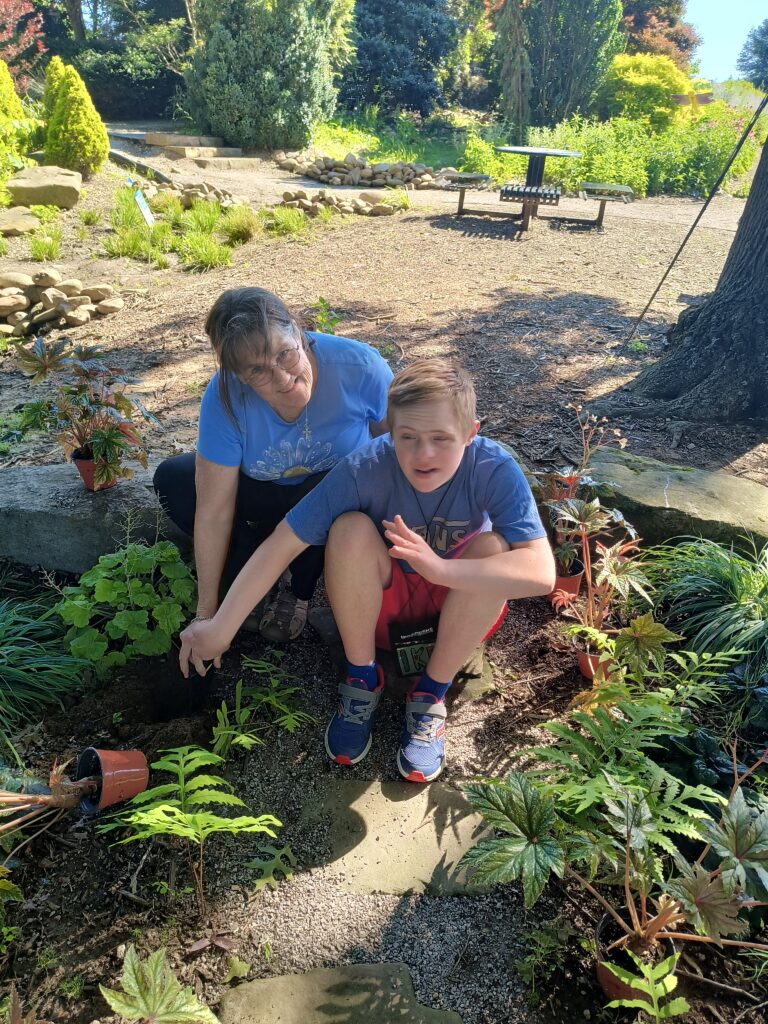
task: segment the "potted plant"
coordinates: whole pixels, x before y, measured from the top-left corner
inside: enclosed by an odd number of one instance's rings
[[[555,595],[559,593],[579,594],[584,571],[584,566],[578,533],[558,515],[557,503],[571,499],[590,496],[598,486],[591,476],[590,463],[598,450],[612,443],[624,448],[627,442],[621,435],[620,430],[606,427],[606,418],[599,419],[594,415],[584,411],[581,405],[569,404],[566,408],[574,413],[579,434],[581,450],[578,464],[537,473],[539,498],[548,508],[557,569],[556,582],[549,600],[555,605]]]
[[[551,503],[560,522],[573,533],[581,553],[584,567],[585,594],[581,595],[558,589],[552,596],[553,605],[568,617],[576,620],[576,624],[566,629],[566,633],[575,643],[580,668],[585,678],[592,679],[598,664],[601,650],[607,645],[610,634],[618,631],[618,612],[620,604],[627,601],[634,594],[650,606],[651,599],[647,592],[649,584],[636,559],[639,550],[636,532],[619,511],[603,508],[599,498],[588,500],[571,498]],[[597,536],[606,536],[619,527],[624,533],[625,537],[609,545],[597,540]]]
[[[130,457],[146,469],[147,456],[137,425],[137,419],[159,423],[136,398],[127,396],[126,390],[131,382],[119,368],[105,362],[105,353],[92,346],[73,346],[67,338],[49,343],[37,337],[30,346],[18,348],[19,369],[32,376],[31,384],[36,384],[52,376],[56,382],[55,396],[46,403],[48,425],[68,457],[73,460],[88,491],[101,490],[112,486],[121,478],[130,478],[134,471],[122,463]]]
[[[47,786],[35,780],[26,779],[20,782],[14,791],[9,788],[0,791],[0,838],[5,838],[30,825],[39,826],[34,833],[23,838],[13,853],[51,826],[67,812],[78,808],[88,814],[131,798],[145,789],[148,781],[148,768],[145,756],[139,751],[108,751],[89,748],[79,758],[75,780],[70,779],[65,773],[68,763],[53,766]]]

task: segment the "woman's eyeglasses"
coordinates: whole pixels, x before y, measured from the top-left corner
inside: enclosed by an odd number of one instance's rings
[[[247,383],[254,386],[267,386],[274,380],[274,371],[275,365],[288,374],[300,364],[302,348],[299,344],[287,346],[280,350],[274,357],[270,365],[247,367],[239,376]]]

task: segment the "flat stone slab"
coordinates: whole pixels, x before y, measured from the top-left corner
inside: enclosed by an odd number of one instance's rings
[[[144,144],[162,147],[222,147],[224,141],[221,137],[209,136],[186,135],[162,132],[146,131],[143,135]]]
[[[66,209],[74,207],[79,200],[82,183],[82,175],[75,171],[50,165],[39,167],[26,167],[6,182],[6,186],[11,195],[14,205],[20,206],[36,204],[51,205]]]
[[[605,501],[619,508],[638,531],[646,545],[662,542],[674,536],[693,534],[728,544],[751,533],[759,543],[768,542],[768,489],[759,483],[722,472],[713,472],[668,464],[619,450],[605,449],[597,453],[593,461],[593,478],[610,484],[616,496]]]
[[[462,1024],[462,1018],[454,1012],[434,1010],[417,1003],[411,978],[406,965],[401,963],[351,965],[329,969],[317,969],[307,973],[268,978],[242,984],[224,991],[218,1013],[221,1024],[364,1024]]]
[[[450,895],[481,891],[468,885],[465,873],[456,869],[459,859],[487,830],[480,815],[473,811],[463,794],[442,782],[422,786],[409,783],[331,779],[327,792],[319,800],[316,794],[304,811],[304,822],[312,823],[330,819],[331,864],[346,877],[339,884],[356,892],[398,894],[417,892]]]
[[[139,470],[131,480],[121,480],[115,487],[94,493],[86,491],[74,465],[63,464],[41,467],[10,467],[2,470],[2,489],[0,493],[0,555],[21,564],[80,574],[93,566],[101,555],[113,551],[125,542],[126,526],[130,520],[132,540],[144,539],[151,543],[159,536],[184,544],[189,543],[162,512],[153,489],[151,472]]]
[[[37,229],[41,226],[41,222],[30,211],[27,207],[17,206],[6,209],[0,209],[0,236],[18,236]]]

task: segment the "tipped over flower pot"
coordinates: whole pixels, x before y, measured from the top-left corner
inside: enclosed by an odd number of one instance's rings
[[[132,798],[146,789],[149,777],[149,771],[145,755],[139,751],[119,751],[101,750],[89,746],[81,755],[78,761],[76,776],[77,780],[88,778],[95,779],[98,785],[95,793],[84,795],[80,803],[80,809],[85,813],[91,814]]]

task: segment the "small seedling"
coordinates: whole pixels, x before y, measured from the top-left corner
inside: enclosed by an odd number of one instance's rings
[[[265,939],[261,943],[259,948],[262,953],[267,964],[271,964],[273,953],[271,942]]]
[[[123,721],[123,711],[118,710],[113,713],[112,718],[112,725],[116,726],[120,725]]]
[[[33,261],[41,262],[57,260],[60,256],[61,252],[62,232],[60,226],[49,226],[30,236],[30,254]]]
[[[83,993],[85,985],[85,980],[83,976],[78,973],[68,978],[63,979],[59,984],[58,988],[60,993],[67,999],[72,1001],[80,999]]]
[[[126,953],[123,972],[120,982],[123,991],[116,991],[100,985],[100,991],[112,1010],[124,1019],[134,1021],[144,1021],[148,1024],[195,1024],[218,1024],[217,1019],[209,1009],[198,1001],[192,990],[187,987],[182,988],[175,976],[165,963],[165,951],[162,947],[151,954],[146,961],[140,961],[132,944]]]
[[[49,945],[43,945],[37,952],[35,960],[36,971],[47,972],[59,965],[59,955],[53,946]]]
[[[251,968],[251,964],[240,959],[235,955],[228,957],[227,962],[228,970],[223,980],[223,984],[227,984],[234,980],[242,979],[246,979]]]
[[[628,345],[628,351],[634,355],[640,356],[648,353],[648,344],[639,340],[633,340]]]
[[[95,226],[100,222],[101,214],[99,211],[92,209],[83,209],[79,211],[79,218],[82,225],[87,226]]]
[[[30,212],[40,220],[41,224],[47,224],[55,222],[59,215],[60,211],[58,207],[50,205],[44,205],[32,204],[29,208]]]

